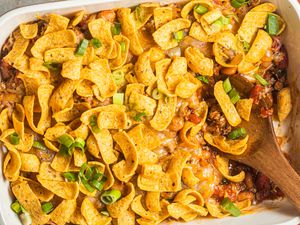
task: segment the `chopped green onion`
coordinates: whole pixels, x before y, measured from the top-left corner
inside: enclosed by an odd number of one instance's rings
[[[120,42],[121,52],[125,52],[126,50],[126,43],[123,41]]]
[[[158,100],[162,98],[163,96],[163,94],[159,92],[157,88],[156,88],[152,91],[152,95],[153,99]]]
[[[223,82],[223,88],[226,93],[229,93],[232,89],[232,88],[229,78],[228,78],[224,81]]]
[[[86,179],[87,180],[88,180],[92,177],[93,173],[93,169],[86,163],[85,163],[81,166],[79,174],[79,177],[82,177]]]
[[[65,147],[70,148],[72,145],[74,141],[74,139],[72,138],[73,137],[67,134],[64,134],[62,135],[58,138],[58,142],[62,145],[67,146]]]
[[[60,71],[62,66],[60,66],[62,65],[56,62],[44,62],[43,65],[44,66],[50,70],[54,72],[58,72]]]
[[[279,23],[277,19],[276,15],[269,13],[268,16],[266,29],[269,34],[274,36],[278,34],[279,30]]]
[[[32,219],[29,213],[28,212],[24,212],[20,215],[20,219],[23,225],[31,225],[32,223]]]
[[[32,146],[41,150],[45,151],[48,149],[46,147],[42,142],[38,141],[34,141],[33,145]]]
[[[77,179],[77,175],[75,173],[71,172],[66,172],[62,175],[67,179],[67,181],[71,182],[75,182]]]
[[[91,183],[98,191],[102,191],[102,190],[104,186],[104,183],[106,182],[96,180],[92,180]]]
[[[99,178],[104,179],[105,179],[106,182],[106,178],[103,173],[100,173],[97,168],[94,168],[94,170],[95,174],[93,175],[91,179],[94,180],[99,180]]]
[[[228,136],[229,139],[234,140],[240,138],[244,138],[247,134],[247,132],[245,128],[238,128],[234,130],[229,133]]]
[[[228,94],[232,103],[235,104],[240,100],[240,96],[236,89],[235,88],[231,88],[233,89],[228,93],[230,94]]]
[[[91,186],[88,182],[89,181],[82,177],[79,177],[80,181],[89,192],[93,192],[95,189],[95,188]]]
[[[194,7],[194,11],[199,14],[201,15],[205,14],[208,10],[208,8],[200,4],[198,4]]]
[[[97,124],[97,119],[96,115],[92,115],[94,116],[91,116],[90,121],[90,126],[92,127],[92,131],[95,133],[99,133],[100,131],[100,129]]]
[[[173,33],[173,37],[177,42],[181,42],[179,41],[183,40],[184,36],[184,31],[182,30],[178,31]]]
[[[89,42],[87,39],[83,39],[79,45],[77,49],[75,54],[78,56],[83,56],[85,53],[88,46]]]
[[[101,41],[99,39],[95,38],[94,37],[91,41],[92,46],[95,48],[100,48],[102,45]]]
[[[13,133],[9,136],[10,143],[13,145],[18,145],[20,141],[20,139],[19,135],[15,132]]]
[[[114,81],[117,86],[122,86],[120,85],[126,84],[125,75],[123,71],[121,70],[116,70],[112,72],[112,77]]]
[[[85,140],[81,138],[76,138],[74,143],[72,144],[71,148],[80,148],[84,154]]]
[[[215,21],[211,24],[211,28],[215,33],[220,31],[223,27],[224,25],[220,19],[219,19]]]
[[[53,204],[50,202],[45,202],[47,203],[43,203],[41,206],[44,213],[49,214],[53,209]]]
[[[241,215],[241,213],[238,207],[233,204],[228,198],[224,198],[221,203],[221,207],[226,211],[230,213],[232,215],[236,217]]]
[[[133,119],[136,121],[140,122],[143,120],[141,118],[147,115],[146,114],[145,112],[141,112],[141,113],[136,114]]]
[[[198,76],[197,75],[197,79],[201,81],[206,84],[209,84],[209,80],[204,76],[200,76],[202,75]]]
[[[244,3],[241,3],[237,0],[231,0],[231,3],[232,7],[236,8],[240,8]]]
[[[117,93],[113,95],[113,104],[122,105],[124,104],[124,93]]]
[[[230,19],[227,17],[223,16],[222,15],[219,19],[223,25],[226,25],[230,24]]]
[[[259,83],[264,86],[267,86],[269,84],[263,77],[258,74],[254,74],[254,76]]]
[[[114,26],[112,26],[111,30],[113,35],[119,35],[121,32],[121,24],[117,22],[116,23],[115,21]]]
[[[109,211],[101,211],[100,213],[106,216],[110,216],[108,212]]]
[[[72,151],[70,147],[69,149],[68,147],[64,145],[60,145],[59,153],[63,156],[71,156],[72,155]]]
[[[248,42],[244,41],[243,44],[243,48],[245,52],[248,52],[251,46],[250,45]]]
[[[11,205],[11,209],[17,214],[21,213],[23,211],[22,208],[21,204],[17,201],[13,202]]]
[[[119,190],[113,189],[112,190],[108,190],[104,192],[103,193],[100,198],[103,203],[107,205],[109,205],[117,201],[121,196],[121,192]]]

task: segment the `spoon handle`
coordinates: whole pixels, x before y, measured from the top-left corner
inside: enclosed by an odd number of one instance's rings
[[[250,157],[248,157],[242,160],[244,163],[263,172],[267,176],[277,185],[289,200],[293,203],[296,208],[300,211],[300,178],[299,174],[295,171],[283,154],[280,149],[277,142],[273,139],[269,139],[269,142],[267,142]]]

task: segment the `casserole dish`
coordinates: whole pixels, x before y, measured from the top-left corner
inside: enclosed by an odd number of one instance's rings
[[[46,10],[41,11],[40,14],[44,14],[50,12],[66,14],[83,9],[89,12],[97,11],[103,9],[115,8],[124,6],[125,7],[132,6],[146,1],[108,1],[100,3],[95,3],[95,1],[87,1],[83,7],[79,1],[71,1],[73,2],[48,4],[16,10],[8,14],[0,21],[0,25],[7,28],[0,40],[2,44],[9,34],[15,29],[16,25],[22,22],[26,22],[34,19],[37,14],[36,11],[37,8],[45,8]],[[298,217],[291,215],[294,211],[288,206],[283,204],[282,208],[278,209],[278,213],[286,211],[290,214],[287,218],[284,212],[282,213],[283,217],[281,217],[281,213],[279,213],[277,217],[276,211],[268,212],[262,212],[261,217],[256,217],[251,215],[247,217],[249,219],[248,224],[260,224],[256,221],[262,221],[262,224],[283,224],[289,220],[289,224],[298,224]],[[291,60],[289,73],[291,86],[293,85],[294,93],[297,93],[297,81],[296,77],[297,65],[296,60],[293,61],[297,56],[298,49],[293,46],[297,39],[297,33],[293,33],[294,31],[288,29],[285,42],[290,53]],[[286,20],[288,24],[294,24],[298,27],[299,17],[294,10],[297,6],[295,1],[292,2],[275,2],[281,10],[281,13]],[[5,192],[7,188],[3,188],[1,191],[4,197],[0,196],[3,201],[1,207],[1,211],[4,219],[2,224],[18,224],[18,222],[14,221],[14,217],[10,215],[8,204],[3,204],[5,202],[9,202],[7,193]],[[239,224],[248,220],[244,217],[236,220],[228,219],[226,223],[231,223],[232,220],[232,224]],[[294,104],[295,111],[292,118],[293,123],[291,124],[297,125],[297,105]],[[297,128],[292,130],[296,132],[288,132],[293,135],[292,140],[298,140],[295,136],[297,133]],[[290,142],[291,146],[297,146],[297,143]],[[264,216],[273,219],[267,221]],[[203,220],[203,222],[207,223],[207,221]],[[226,222],[222,220],[220,223]],[[297,98],[293,100],[296,102]]]

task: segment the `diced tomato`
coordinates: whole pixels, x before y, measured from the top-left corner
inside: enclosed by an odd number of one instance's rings
[[[262,107],[260,111],[261,111],[261,116],[264,118],[266,118],[273,115],[273,108],[270,108]]]
[[[262,92],[263,88],[261,85],[257,84],[251,89],[250,93],[250,97],[254,100],[253,101],[254,104],[258,104],[260,99],[260,93]]]
[[[190,121],[196,124],[200,123],[201,122],[201,118],[194,113],[191,113],[188,118],[189,120]]]

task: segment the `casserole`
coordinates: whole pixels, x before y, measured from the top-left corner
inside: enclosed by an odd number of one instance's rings
[[[40,12],[43,14],[49,12],[54,12],[63,14],[67,14],[78,10],[84,8],[89,12],[92,12],[96,10],[120,7],[123,6],[125,7],[138,4],[144,1],[133,2],[125,1],[122,2],[118,1],[107,1],[104,7],[102,7],[103,2],[98,4],[91,2],[87,2],[85,6],[80,6],[81,3],[75,1],[71,3],[62,3],[41,5],[41,7],[47,8],[47,10]],[[22,22],[33,20],[36,15],[33,11],[34,11],[35,7],[28,7],[24,9],[23,14],[21,9],[14,11],[3,17],[2,26],[7,27],[8,22],[12,24],[6,29],[7,35],[3,34],[2,40],[0,40],[2,44],[10,32],[12,32],[16,25]],[[297,59],[293,54],[297,53],[298,49],[296,49],[290,44],[297,43],[293,40],[289,40],[289,36],[295,38],[298,34],[291,34],[288,29],[286,40],[288,51],[290,48],[290,59]],[[296,79],[293,78],[297,74],[293,74],[293,71],[297,71],[296,65],[297,66],[296,62],[291,61],[290,68],[290,81],[292,85],[295,84],[296,86]],[[277,4],[284,10],[286,6],[286,12],[294,8],[283,5],[281,6],[282,2]],[[292,13],[288,13],[295,21],[299,22],[299,18],[294,13],[294,18]],[[283,17],[286,19],[289,25],[289,18],[286,18],[284,13],[282,12]],[[17,222],[9,221],[8,224],[17,224]],[[277,223],[274,221],[270,221],[267,223],[272,224]],[[291,119],[295,120],[298,113],[294,113],[295,117]],[[294,135],[297,135],[297,129],[294,133]],[[294,221],[298,220],[295,217]],[[4,208],[8,206],[6,205],[5,207],[3,203]],[[293,140],[297,140],[294,137]],[[293,145],[296,143],[290,143]],[[292,2],[295,4],[297,2]],[[294,108],[297,110],[297,107]],[[2,198],[3,200],[6,198]],[[257,224],[257,222],[254,223]]]

